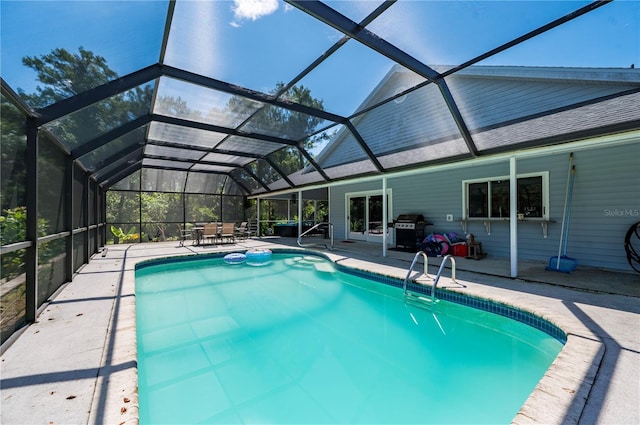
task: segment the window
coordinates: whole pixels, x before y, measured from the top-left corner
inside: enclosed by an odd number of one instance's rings
[[[510,218],[510,184],[508,176],[488,179],[463,181],[463,209],[466,214],[466,218]],[[548,172],[517,176],[517,208],[518,214],[523,214],[525,218],[548,219]]]

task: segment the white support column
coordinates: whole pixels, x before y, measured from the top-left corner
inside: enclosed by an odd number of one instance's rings
[[[387,204],[388,206],[387,199],[387,178],[383,176],[382,181],[382,208],[383,234],[382,238],[383,252],[383,257],[387,257],[387,232],[388,218]]]
[[[326,204],[327,212],[326,216],[327,222],[332,223],[331,220],[331,187],[330,185],[327,189],[327,202]],[[334,237],[331,235],[333,234],[333,230],[330,225],[329,227],[330,237]]]
[[[301,235],[303,230],[303,224],[302,215],[303,207],[302,190],[297,191],[298,210],[297,214],[298,218],[298,235]]]
[[[314,225],[318,223],[317,210],[317,200],[313,200],[313,205],[314,209],[313,216],[313,221]]]
[[[261,198],[257,197],[259,198],[256,198],[257,211],[256,212],[256,235],[257,237],[261,237],[260,230],[260,208]]]
[[[517,216],[517,171],[516,158],[511,156],[510,161],[510,240],[510,251],[511,277],[513,278],[517,277],[518,271],[518,249],[517,242],[518,234],[517,229],[518,225]]]

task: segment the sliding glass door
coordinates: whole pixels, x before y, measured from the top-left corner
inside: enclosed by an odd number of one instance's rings
[[[347,228],[349,229],[347,238],[353,240],[359,240],[377,242],[382,243],[383,235],[383,210],[382,191],[373,191],[371,192],[355,193],[347,194],[346,206],[347,208]],[[387,191],[388,220],[391,220],[391,190]],[[387,242],[392,243],[391,238],[392,232],[387,228]]]

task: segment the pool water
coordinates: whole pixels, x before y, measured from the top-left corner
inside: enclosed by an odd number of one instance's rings
[[[441,300],[433,309],[404,304],[402,290],[336,270],[333,264],[319,257],[274,253],[271,264],[260,267],[224,264],[222,257],[147,266],[136,270],[136,295],[140,415],[140,423],[309,424],[510,423],[562,347],[562,342],[537,329],[502,316]]]

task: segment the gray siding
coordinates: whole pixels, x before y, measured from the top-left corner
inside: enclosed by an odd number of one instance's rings
[[[576,173],[568,248],[568,255],[595,266],[630,269],[627,263],[623,246],[623,239],[628,228],[634,223],[640,221],[640,143],[631,146],[581,152],[576,157]]]
[[[567,251],[567,255],[578,260],[581,265],[631,271],[627,262],[623,246],[624,235],[629,227],[640,220],[640,141],[632,144],[603,148],[576,150],[573,157],[576,168]],[[427,228],[429,232],[455,232],[462,235],[463,231],[460,221],[462,215],[462,180],[509,175],[509,164],[506,160],[499,163],[470,166],[464,163],[459,168],[404,177],[389,178],[387,186],[392,189],[393,205],[392,217],[406,213],[422,213],[434,225]],[[517,160],[518,174],[549,171],[549,218],[555,222],[548,225],[548,237],[544,239],[541,224],[535,220],[518,223],[518,246],[520,258],[547,261],[558,253],[568,172],[569,154],[555,154],[542,157]],[[469,222],[466,233],[473,233],[491,256],[508,258],[510,254],[509,223],[505,221],[493,221],[488,235],[482,220]],[[336,226],[336,238],[345,237],[344,193],[380,189],[381,181],[333,187],[331,191],[331,220]],[[446,214],[454,214],[454,222],[446,222]]]

